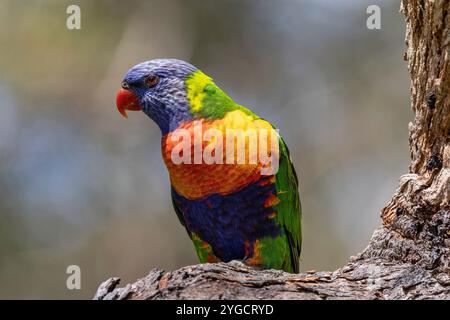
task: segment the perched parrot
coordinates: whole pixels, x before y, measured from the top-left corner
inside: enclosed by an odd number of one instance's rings
[[[293,273],[299,273],[299,258],[301,250],[301,208],[298,190],[298,180],[285,142],[272,125],[248,109],[236,103],[214,83],[211,78],[189,63],[174,59],[155,59],[135,65],[126,73],[116,97],[117,109],[126,118],[128,110],[141,110],[158,125],[162,133],[161,145],[163,158],[170,176],[172,202],[177,216],[192,240],[201,263],[237,260],[258,268],[283,270]],[[245,161],[253,150],[268,150],[267,155],[278,161],[273,171],[268,170],[269,161],[263,161],[261,157]],[[230,128],[239,133],[231,139],[244,137],[240,144],[219,138],[227,136]],[[216,161],[198,161],[194,152],[207,153]],[[246,153],[239,161],[228,161],[228,156],[233,160],[241,150]],[[200,126],[205,134],[199,137],[195,132]],[[250,133],[256,131],[257,139],[250,139]],[[261,130],[271,133],[263,135]],[[179,156],[174,162],[174,154]]]

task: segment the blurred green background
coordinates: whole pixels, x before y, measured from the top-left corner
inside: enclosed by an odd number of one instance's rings
[[[304,243],[300,269],[333,270],[366,246],[374,228],[380,224],[379,212],[397,186],[397,178],[408,169],[409,80],[406,65],[402,58],[404,47],[404,18],[399,12],[399,1],[332,0],[228,1],[178,0],[161,1],[1,1],[0,7],[0,298],[91,298],[100,282],[111,276],[120,276],[124,284],[144,276],[154,267],[173,269],[197,262],[193,247],[171,207],[168,177],[160,155],[160,133],[156,125],[141,113],[131,113],[128,120],[122,119],[115,107],[115,94],[127,69],[139,62],[155,58],[177,58],[189,61],[207,73],[238,102],[252,109],[278,127],[288,144],[299,175],[303,213]],[[66,267],[72,264],[80,265],[82,274],[82,290],[66,289]],[[77,3],[81,8],[81,30],[67,30],[66,25],[66,6]],[[381,6],[381,30],[368,30],[366,9],[371,3]]]

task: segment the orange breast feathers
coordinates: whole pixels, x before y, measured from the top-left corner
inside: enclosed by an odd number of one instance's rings
[[[249,184],[256,182],[263,176],[272,176],[276,174],[279,164],[279,136],[277,131],[266,121],[238,110],[227,113],[224,118],[215,120],[192,120],[184,123],[177,129],[164,136],[162,140],[162,150],[163,158],[169,172],[171,183],[177,193],[189,199],[198,199],[216,193],[225,195],[236,191]]]

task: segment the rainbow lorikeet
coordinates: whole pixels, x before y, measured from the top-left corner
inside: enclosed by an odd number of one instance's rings
[[[162,155],[169,172],[173,205],[179,219],[186,229],[193,242],[201,263],[222,261],[241,260],[247,264],[261,268],[274,268],[297,273],[299,269],[299,259],[301,248],[301,213],[297,176],[291,161],[288,148],[282,138],[271,124],[248,109],[236,103],[206,75],[189,63],[174,59],[157,59],[141,63],[131,68],[124,77],[121,88],[117,94],[117,106],[120,113],[126,117],[126,110],[141,110],[158,125],[162,133]],[[255,156],[255,150],[266,150],[266,158]],[[205,134],[197,134],[199,127]],[[237,133],[228,137],[229,132]]]

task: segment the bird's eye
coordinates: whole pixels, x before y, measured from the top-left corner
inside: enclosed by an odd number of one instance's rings
[[[149,88],[156,86],[158,83],[160,79],[158,76],[154,75],[150,75],[145,78],[145,83]]]
[[[125,81],[122,81],[121,86],[123,89],[127,90],[131,89],[130,88],[129,84]]]

